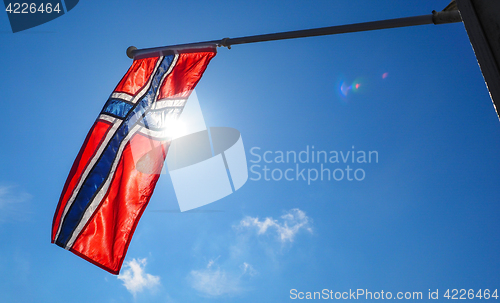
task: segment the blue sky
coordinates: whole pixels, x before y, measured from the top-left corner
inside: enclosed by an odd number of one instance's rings
[[[12,34],[6,13],[0,15],[2,121],[0,160],[0,301],[11,302],[290,302],[290,291],[306,292],[366,290],[374,292],[422,292],[425,300],[429,290],[439,289],[440,301],[446,289],[496,289],[499,284],[499,237],[500,125],[462,23],[434,25],[234,46],[231,50],[219,49],[196,89],[206,123],[210,126],[227,126],[240,130],[249,165],[284,171],[297,163],[257,163],[250,150],[261,155],[266,151],[301,151],[308,149],[329,151],[377,151],[378,163],[325,163],[331,169],[363,169],[364,180],[268,181],[251,179],[238,191],[195,212],[180,213],[169,175],[163,175],[136,231],[119,278],[50,243],[52,217],[69,170],[88,131],[107,98],[132,62],[125,54],[127,46],[149,47],[427,14],[445,7],[450,1],[377,1],[355,0],[317,1],[82,1],[68,14],[35,28]],[[319,169],[319,163],[299,163],[302,169]],[[360,84],[358,90],[341,90],[342,85]]]

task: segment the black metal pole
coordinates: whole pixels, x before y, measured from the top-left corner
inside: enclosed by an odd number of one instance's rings
[[[347,33],[373,30],[411,26],[429,24],[440,24],[458,22],[462,21],[458,10],[453,11],[445,11],[437,12],[435,11],[431,14],[412,17],[400,18],[360,23],[319,28],[258,35],[235,38],[225,38],[220,40],[216,40],[194,43],[183,44],[161,47],[141,49],[132,46],[127,49],[127,54],[130,58],[137,59],[158,56],[167,51],[178,50],[186,48],[193,48],[211,46],[216,45],[230,48],[231,45],[290,39]]]

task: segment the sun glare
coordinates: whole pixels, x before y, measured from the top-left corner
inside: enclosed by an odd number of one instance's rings
[[[164,134],[168,137],[172,139],[174,139],[182,136],[185,135],[187,127],[184,121],[177,119],[166,122],[164,129]]]

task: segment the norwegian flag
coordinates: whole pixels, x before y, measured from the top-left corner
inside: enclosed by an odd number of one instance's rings
[[[130,68],[110,96],[97,119],[90,130],[72,167],[63,189],[53,220],[51,241],[113,274],[119,273],[136,226],[151,197],[160,173],[169,145],[169,139],[165,134],[165,125],[180,115],[190,93],[196,86],[211,59],[215,56],[216,50],[214,46],[201,49],[180,50],[158,57],[135,60]]]

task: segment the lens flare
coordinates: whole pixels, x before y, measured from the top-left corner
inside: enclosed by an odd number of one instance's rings
[[[388,77],[388,72],[386,72],[382,74],[382,79],[384,79]]]
[[[341,82],[340,89],[341,94],[346,98],[350,91],[356,92],[360,87],[362,85],[358,82],[356,81],[351,84],[352,85],[348,85],[344,82]]]
[[[340,90],[341,94],[345,97],[347,97],[347,95],[349,91],[351,88],[351,86],[349,86],[344,82],[342,82],[340,86]]]
[[[339,95],[346,101],[347,101],[348,97],[354,93],[360,93],[365,90],[366,90],[366,83],[362,77],[356,77],[352,82],[350,81],[348,82],[341,78],[342,79],[337,82],[338,91]]]

